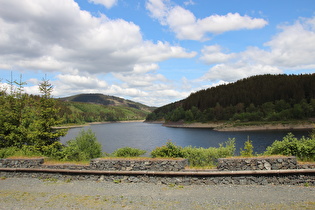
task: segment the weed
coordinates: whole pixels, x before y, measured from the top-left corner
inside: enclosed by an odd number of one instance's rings
[[[42,181],[47,182],[54,182],[55,183],[59,180],[56,178],[44,178],[46,179],[42,179]]]
[[[167,185],[169,186],[167,187],[175,187],[177,185],[173,183],[171,183]]]
[[[69,178],[65,180],[66,183],[70,183],[72,180],[73,179]]]
[[[183,189],[185,187],[182,185],[178,185],[174,183],[170,183],[169,182],[168,187],[173,188]]]
[[[253,155],[253,148],[254,148],[252,144],[252,142],[249,138],[248,136],[248,140],[244,143],[244,150],[242,149],[240,149],[240,153],[242,157],[252,157]]]
[[[122,183],[121,182],[120,178],[119,180],[114,180],[112,181],[116,184]]]

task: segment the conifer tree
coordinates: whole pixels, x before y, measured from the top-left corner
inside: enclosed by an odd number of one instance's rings
[[[29,99],[28,95],[24,93],[24,86],[26,83],[22,81],[22,76],[20,76],[20,81],[18,82],[12,79],[7,81],[9,88],[9,92],[4,88],[1,89],[0,100],[0,109],[1,113],[0,122],[0,147],[5,147],[12,146],[21,147],[27,143],[27,137],[28,129],[30,118],[29,104]]]
[[[39,85],[39,89],[41,94],[40,100],[37,102],[36,109],[36,113],[37,117],[33,125],[33,132],[31,136],[33,143],[37,148],[41,148],[43,146],[49,145],[59,140],[60,136],[64,136],[66,134],[66,130],[62,129],[55,129],[52,127],[59,124],[63,121],[58,114],[59,110],[56,106],[56,101],[52,97],[53,86],[50,83],[45,77]]]
[[[52,128],[62,122],[62,120],[58,114],[59,111],[56,105],[56,101],[52,97],[53,86],[45,79],[39,84],[39,88],[42,95],[41,97],[31,96],[25,93],[24,92],[24,86],[26,83],[22,81],[22,75],[19,82],[12,79],[7,81],[9,87],[5,88],[4,86],[0,87],[0,148],[13,146],[21,148],[25,145],[33,145],[40,150],[42,146],[50,145],[54,142],[59,140],[59,137],[66,134],[66,130],[56,130]]]

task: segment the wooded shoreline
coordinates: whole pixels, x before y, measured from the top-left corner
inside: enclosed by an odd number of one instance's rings
[[[100,124],[119,123],[125,123],[140,122],[154,124],[161,124],[162,126],[174,128],[199,128],[212,129],[218,131],[256,131],[279,130],[310,130],[315,129],[315,123],[309,122],[295,124],[291,123],[285,124],[277,123],[279,124],[273,124],[253,125],[249,125],[235,126],[221,122],[219,123],[211,122],[213,123],[206,123],[196,122],[192,123],[178,122],[169,122],[165,123],[164,121],[154,121],[134,120],[129,121],[125,121],[103,122],[95,122],[78,125],[58,126],[53,128],[59,129],[63,129],[78,128],[87,126]]]
[[[166,123],[163,123],[163,126],[177,128],[204,128],[213,129],[217,131],[257,131],[278,130],[311,130],[315,128],[315,124],[313,123],[306,123],[308,122],[297,124],[265,124],[261,125],[235,126],[223,123],[194,123],[174,122],[170,122]]]

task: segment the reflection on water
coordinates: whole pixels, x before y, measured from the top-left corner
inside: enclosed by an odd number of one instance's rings
[[[61,142],[64,143],[67,141],[76,137],[81,129],[86,129],[91,128],[96,135],[98,141],[102,144],[103,152],[111,153],[118,148],[127,147],[132,147],[142,149],[150,152],[156,147],[164,145],[169,139],[177,145],[184,147],[190,145],[194,147],[202,147],[206,148],[211,147],[218,147],[220,143],[224,143],[230,138],[236,138],[236,152],[239,153],[239,149],[244,147],[244,143],[248,138],[253,141],[254,152],[261,153],[265,150],[267,146],[271,145],[273,141],[282,139],[289,131],[263,131],[221,132],[210,129],[174,128],[165,127],[160,124],[152,124],[137,122],[131,122],[129,123],[113,123],[92,125],[82,128],[74,128],[70,129],[67,135],[61,138]],[[308,136],[309,131],[291,131],[295,136],[299,138],[303,136]]]

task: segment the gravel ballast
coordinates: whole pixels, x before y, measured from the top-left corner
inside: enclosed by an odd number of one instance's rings
[[[0,209],[315,209],[315,187],[306,186],[270,185],[258,186],[260,185],[191,185],[187,186],[175,185],[167,185],[147,183],[127,183],[99,181],[63,181],[51,179],[19,178],[6,178],[2,177],[0,181]]]

